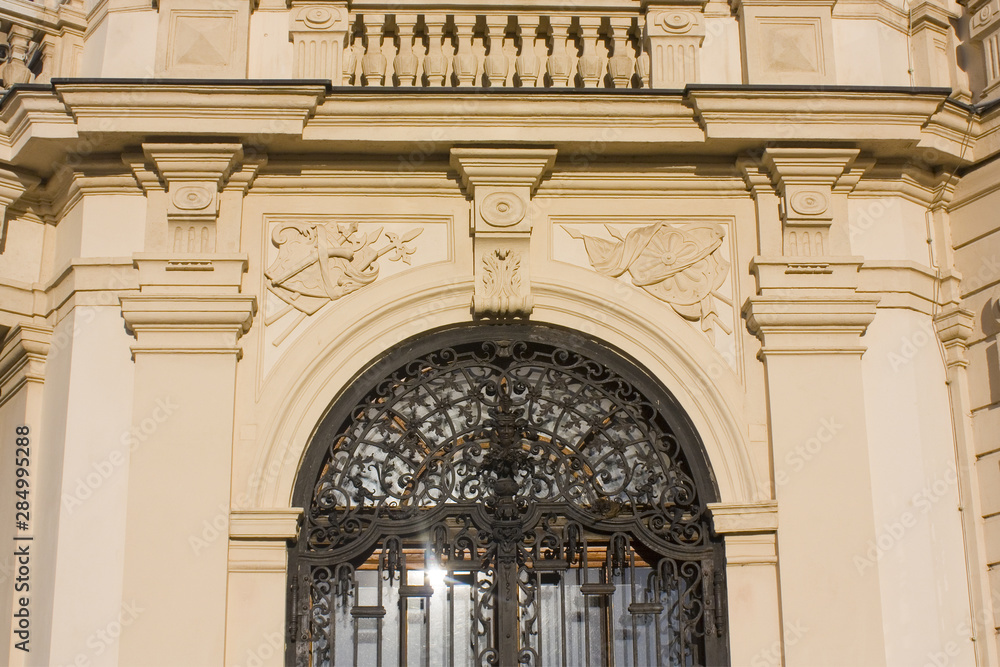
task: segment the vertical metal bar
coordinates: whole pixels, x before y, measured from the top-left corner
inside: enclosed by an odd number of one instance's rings
[[[652,583],[652,600],[656,602],[662,602],[662,594],[660,588],[660,576],[651,566],[650,571],[650,579],[648,580],[647,587]],[[654,615],[654,630],[656,650],[656,660],[658,664],[662,658],[661,625],[662,618],[660,614]],[[669,619],[669,612],[664,617]],[[666,611],[666,604],[664,608]]]
[[[567,660],[567,630],[566,607],[566,598],[565,585],[566,579],[569,574],[569,569],[565,572],[560,574],[559,586],[560,592],[560,625],[562,662],[562,667],[568,667]]]
[[[376,626],[376,651],[377,667],[382,667],[383,661],[383,626],[384,620],[382,616],[378,616]],[[382,566],[380,562],[376,575],[377,597],[377,603],[380,608],[384,609]]]
[[[630,602],[636,603],[635,558],[635,553],[629,543],[629,558]],[[638,667],[639,663],[638,650],[638,628],[636,618],[636,614],[631,614],[632,634],[633,667]]]
[[[543,648],[543,610],[542,589],[540,575],[537,571],[530,573],[534,575],[535,587],[536,618],[535,619],[538,640],[536,650],[540,659],[544,655]]]
[[[398,599],[399,613],[399,619],[398,626],[399,638],[398,661],[399,667],[407,667],[408,618],[408,598],[400,595]]]
[[[581,590],[581,595],[583,595],[583,605],[585,630],[584,639],[584,651],[586,659],[586,667],[591,667],[591,661],[589,641],[590,636],[590,617],[589,598],[582,594],[582,587]],[[589,570],[588,554],[589,548],[588,542],[584,539],[583,544],[582,566],[583,580],[581,586],[587,583]]]
[[[479,659],[480,655],[479,633],[477,613],[478,607],[478,595],[479,573],[474,571],[472,578],[472,584],[470,588],[471,605],[470,612],[472,626],[471,632],[473,643],[473,665]]]
[[[424,631],[424,654],[426,658],[424,664],[428,667],[430,667],[431,638],[430,626],[431,622],[433,590],[431,595],[423,599],[424,614],[423,616],[425,633]],[[424,571],[424,585],[430,587],[429,569],[427,565],[431,562],[428,558],[430,554],[429,551],[425,554]]]
[[[448,643],[449,667],[455,667],[455,613],[454,590],[454,582],[451,576],[446,577],[446,593],[448,601],[447,626],[448,638]]]
[[[328,631],[328,649],[330,652],[330,665],[336,665],[336,622],[337,618],[336,591],[336,584],[330,588],[329,601],[330,619]],[[332,577],[337,578],[336,568]]]
[[[614,667],[615,661],[613,620],[613,594],[609,593],[600,597],[604,598],[604,616],[602,620],[603,630],[606,640],[604,646],[607,651],[605,663],[608,667]],[[605,577],[605,583],[612,583],[612,570],[610,562],[610,553],[604,567]]]

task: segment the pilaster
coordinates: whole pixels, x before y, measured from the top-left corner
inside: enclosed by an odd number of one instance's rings
[[[761,176],[768,174],[778,202],[777,222],[759,210],[757,215],[767,217],[772,229],[761,232],[761,247],[771,249],[780,244],[779,255],[755,257],[750,266],[757,280],[757,295],[749,298],[742,310],[749,330],[761,340],[760,354],[767,376],[769,421],[778,527],[776,535],[781,589],[782,653],[785,664],[836,665],[850,664],[885,665],[881,597],[877,562],[859,572],[856,561],[876,538],[861,359],[866,349],[861,340],[875,316],[878,301],[857,293],[862,258],[850,256],[846,225],[846,197],[867,165],[852,168],[859,152],[852,149],[771,148],[766,151],[758,167],[743,165],[746,180],[758,203],[774,203]],[[857,610],[850,618],[834,610],[846,607]],[[815,571],[825,572],[821,580],[815,578]]]
[[[343,60],[343,53],[348,30],[348,11],[346,2],[322,2],[293,0],[291,12],[291,29],[288,36],[293,45],[293,78],[330,80],[334,85],[342,84]]]
[[[240,337],[250,328],[257,304],[254,296],[240,293],[242,278],[247,268],[246,256],[215,253],[160,253],[137,254],[133,260],[139,275],[140,293],[121,297],[122,313],[137,342],[131,347],[135,361],[134,420],[137,427],[164,400],[172,407],[170,417],[157,425],[130,456],[123,598],[147,610],[122,632],[120,664],[174,665],[179,664],[225,664],[228,546],[236,374]],[[188,160],[186,151],[148,150],[170,189],[180,184],[167,206],[166,219],[191,224],[211,224],[211,213],[222,175],[232,170],[234,151],[216,151],[213,159]],[[193,190],[210,195],[208,203],[191,213],[177,194]]]
[[[730,610],[739,609],[739,616],[743,622],[729,626],[730,656],[732,665],[751,665],[755,662],[766,664],[780,664],[782,631],[779,589],[777,548],[778,508],[774,501],[748,504],[733,504],[715,503],[709,505],[715,533],[725,539],[727,590]]]
[[[910,8],[909,17],[913,58],[914,84],[918,86],[951,88],[953,97],[965,102],[971,102],[971,95],[967,86],[960,77],[957,59],[957,45],[954,31],[950,25],[958,16],[933,0],[922,0]]]
[[[302,508],[274,508],[270,509],[234,509],[230,516],[229,545],[228,626],[240,628],[240,632],[227,632],[226,665],[234,667],[253,664],[254,656],[259,661],[270,656],[263,664],[279,664],[284,652],[285,634],[276,630],[285,627],[286,594],[288,582],[288,546],[297,536],[298,523],[302,513]]]
[[[997,474],[993,466],[981,471],[977,459],[967,372],[969,363],[967,353],[968,343],[975,330],[975,314],[952,303],[934,318],[934,326],[944,351],[952,421],[955,435],[956,461],[965,547],[968,569],[973,635],[977,666],[995,665],[1000,651],[997,641],[1000,626],[997,622],[990,575],[1000,563],[1000,553],[988,539],[987,524],[991,521],[997,522],[1000,517],[984,517],[983,490],[984,484],[993,484]],[[995,306],[984,314],[993,320],[992,327],[1000,323],[1000,313]]]
[[[28,483],[39,480],[38,449],[29,445],[43,443],[42,405],[46,363],[52,340],[52,329],[48,326],[30,323],[23,323],[12,327],[0,348],[0,423],[7,432],[0,450],[4,458],[0,462],[0,478],[11,491],[6,498],[0,499],[0,518],[3,522],[0,536],[11,545],[16,534],[24,537],[26,533],[15,530],[14,501],[18,499],[13,493],[15,452],[14,428],[27,425],[29,447],[25,450],[28,454]],[[14,591],[14,577],[3,577],[0,581],[0,620],[6,628],[13,628],[13,613],[20,608],[18,598],[23,596]],[[13,643],[21,640],[8,629],[0,641],[0,655],[6,665],[23,665],[24,652],[14,648]],[[39,596],[31,595],[30,613],[39,615],[45,612]],[[12,571],[14,563],[10,556],[0,556],[0,565],[7,571]],[[28,498],[38,508],[38,497],[31,488]],[[36,639],[41,638],[38,632],[45,625],[36,623]],[[30,535],[35,536],[38,526],[32,522]]]
[[[648,38],[651,57],[651,87],[656,88],[683,88],[686,84],[700,82],[700,51],[706,35],[705,28],[704,10],[707,0],[647,0],[644,4],[646,34]]]
[[[501,319],[530,316],[533,306],[530,279],[530,239],[533,225],[531,199],[545,175],[552,167],[556,158],[556,149],[472,149],[454,148],[451,153],[451,165],[459,174],[467,194],[473,201],[470,224],[470,232],[474,240],[475,291],[473,301],[473,312],[476,317]]]
[[[964,3],[969,17],[969,38],[972,44],[976,46],[981,55],[985,78],[983,91],[978,95],[978,101],[984,101],[994,99],[1000,89],[1000,0],[968,0]]]

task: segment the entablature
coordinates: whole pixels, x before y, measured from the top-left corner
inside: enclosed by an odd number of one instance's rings
[[[416,146],[423,155],[444,154],[452,145],[498,143],[519,146],[552,146],[570,154],[617,155],[693,154],[722,157],[754,153],[775,142],[836,142],[883,159],[913,160],[915,148],[933,149],[935,154],[927,166],[968,164],[979,157],[975,134],[981,123],[971,109],[948,102],[947,88],[881,88],[689,85],[683,90],[607,90],[603,91],[535,89],[337,89],[315,81],[55,80],[52,87],[35,86],[10,93],[0,113],[0,159],[48,177],[52,165],[97,154],[132,151],[149,137],[240,142],[265,149],[270,155],[315,153],[392,155],[409,154]]]

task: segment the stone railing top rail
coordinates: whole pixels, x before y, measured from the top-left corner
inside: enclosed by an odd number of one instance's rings
[[[357,0],[350,3],[351,13],[377,12],[389,14],[402,13],[432,14],[439,13],[484,14],[503,14],[514,15],[555,13],[560,14],[638,14],[646,3],[638,0],[622,0],[618,1],[600,0],[518,0],[512,3],[481,1],[477,2],[470,2],[462,0],[439,0],[429,3],[424,0],[395,0],[388,2],[381,0]]]

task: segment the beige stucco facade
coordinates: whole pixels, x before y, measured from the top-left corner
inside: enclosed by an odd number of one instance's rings
[[[10,55],[0,74],[8,90],[0,106],[0,554],[0,663],[15,665],[281,665],[286,661],[288,552],[301,512],[291,498],[303,457],[331,403],[384,352],[427,332],[461,323],[521,320],[578,330],[629,355],[674,394],[702,440],[719,490],[711,521],[725,542],[730,664],[735,666],[1000,665],[1000,355],[1000,105],[1000,6],[993,0],[648,0],[521,3],[515,20],[500,3],[259,0],[102,0],[95,3],[0,0],[0,23]],[[676,284],[647,290],[628,271],[609,276],[589,243],[669,231],[705,251],[709,289]],[[367,259],[355,268],[377,276],[354,288],[308,285],[295,277],[327,248],[316,234]],[[18,564],[9,545],[30,536],[30,653],[17,648]],[[30,528],[15,528],[17,467],[29,470]],[[16,465],[15,428],[30,427],[30,464]]]

